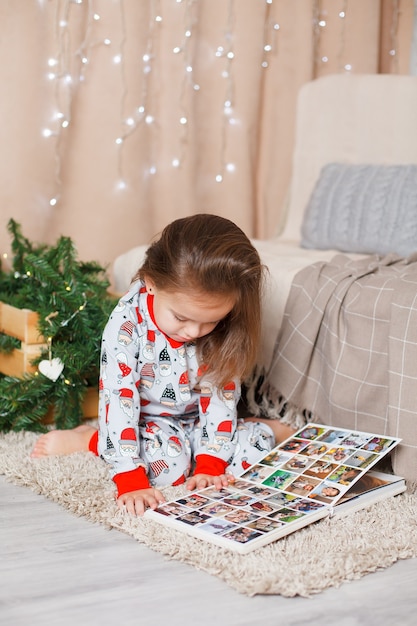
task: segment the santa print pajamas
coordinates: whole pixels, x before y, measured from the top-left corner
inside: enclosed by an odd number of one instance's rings
[[[236,407],[240,396],[240,384],[236,379],[220,390],[212,385],[208,377],[201,376],[194,344],[174,341],[157,328],[153,313],[153,296],[147,292],[143,283],[137,281],[119,302],[110,317],[103,334],[101,355],[98,454],[110,464],[112,476],[120,494],[151,486],[179,485],[192,473],[220,475],[226,470],[238,475],[273,447],[274,437],[271,429],[263,424],[238,420]]]

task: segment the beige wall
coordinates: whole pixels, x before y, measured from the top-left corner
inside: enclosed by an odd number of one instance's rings
[[[53,243],[60,234],[73,237],[81,258],[108,264],[119,254],[149,239],[171,219],[203,210],[232,218],[250,235],[266,238],[278,231],[291,170],[295,101],[299,86],[314,78],[331,72],[385,72],[408,73],[414,8],[414,0],[274,0],[270,3],[259,0],[101,0],[91,1],[49,0],[2,0],[0,7],[0,118],[0,253],[9,251],[9,237],[5,226],[11,216],[22,224],[24,234],[32,240]],[[43,129],[52,129],[52,136],[42,136]],[[53,197],[59,197],[56,206],[49,204]],[[145,121],[146,115],[153,117],[152,124]],[[117,189],[121,179],[127,188]],[[122,145],[115,141],[125,135]],[[47,65],[52,58],[58,65]]]

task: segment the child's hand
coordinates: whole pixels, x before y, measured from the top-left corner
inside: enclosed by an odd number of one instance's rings
[[[162,493],[157,489],[150,487],[151,488],[141,489],[123,494],[117,498],[117,505],[121,510],[124,506],[129,514],[136,516],[142,516],[147,508],[156,509],[159,504],[165,502],[165,499]]]
[[[189,477],[186,483],[188,490],[193,491],[191,490],[201,489],[205,487],[212,486],[219,490],[226,487],[231,483],[234,482],[234,476],[231,474],[223,474],[218,476],[214,476],[206,474],[199,474]]]

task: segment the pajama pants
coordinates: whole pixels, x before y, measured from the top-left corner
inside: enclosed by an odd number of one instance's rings
[[[156,417],[150,418],[141,418],[139,426],[140,442],[140,456],[148,465],[148,477],[152,486],[159,487],[180,484],[193,472],[193,466],[194,452],[199,445],[201,437],[201,429],[195,419],[189,420],[174,420],[167,417]],[[226,471],[238,476],[250,466],[256,463],[275,446],[275,439],[272,429],[263,423],[239,419],[237,423],[236,438],[237,443]],[[97,443],[98,435],[94,435],[90,443],[90,450],[97,454]]]

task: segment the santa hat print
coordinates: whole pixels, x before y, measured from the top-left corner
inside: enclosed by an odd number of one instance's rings
[[[122,432],[120,436],[119,444],[124,445],[136,445],[137,441],[136,434],[133,428],[127,428],[122,431]]]
[[[165,388],[161,397],[161,402],[168,401],[169,403],[176,402],[176,398],[175,391],[174,391],[172,383],[169,383]]]
[[[122,377],[125,377],[129,375],[132,370],[127,364],[127,355],[122,352],[120,352],[116,357],[119,368],[121,372]]]
[[[225,420],[219,424],[216,433],[216,435],[229,438],[231,439],[232,427],[232,421],[230,420]]]
[[[173,451],[177,454],[180,454],[182,449],[182,445],[180,439],[176,436],[171,436],[168,441],[168,445],[171,449]]]
[[[119,394],[120,398],[134,399],[133,398],[133,390],[132,390],[128,388],[122,388],[119,390]]]
[[[210,395],[206,394],[208,395],[201,394],[200,397],[199,401],[201,409],[204,415],[206,413],[210,404],[211,398],[211,393]]]
[[[184,371],[179,378],[179,385],[180,389],[183,387],[189,387],[189,379],[188,372],[186,371]]]
[[[223,387],[223,392],[226,393],[230,393],[235,391],[236,387],[235,383],[232,381],[231,381]]]
[[[170,357],[166,347],[160,352],[159,357],[159,359],[160,363],[168,364],[170,361]]]
[[[134,325],[132,321],[128,320],[121,325],[119,332],[120,335],[124,335],[130,338],[132,338],[133,328],[134,330]]]
[[[169,467],[165,460],[158,460],[156,461],[152,461],[150,464],[150,468],[152,472],[155,477],[159,476],[162,472],[166,473],[169,472]]]
[[[140,372],[140,376],[141,380],[145,380],[149,381],[153,383],[155,378],[155,374],[154,372],[153,365],[150,363],[146,363],[142,368]]]

